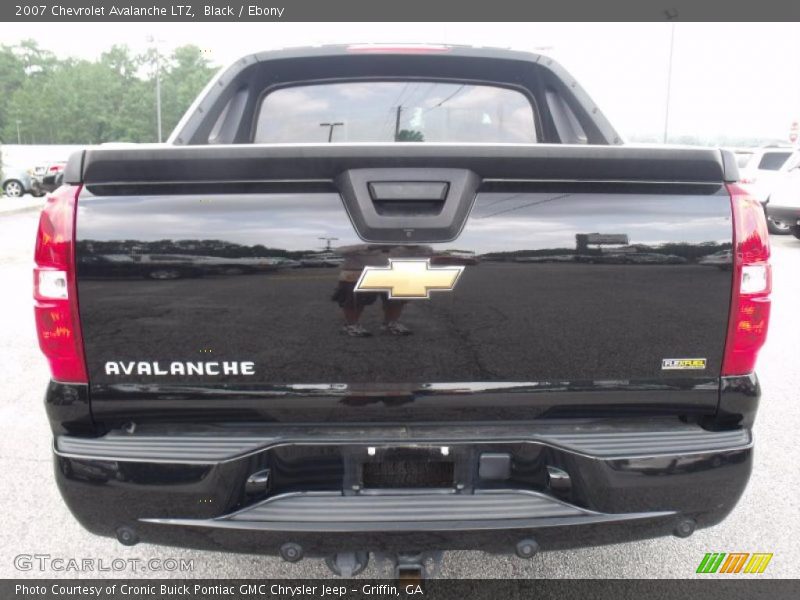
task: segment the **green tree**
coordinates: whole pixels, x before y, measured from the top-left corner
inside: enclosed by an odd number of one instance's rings
[[[95,62],[80,60],[63,61],[46,76],[28,78],[12,96],[8,108],[8,116],[12,122],[19,120],[23,125],[25,143],[100,143],[110,141],[146,141],[146,115],[139,101],[144,83],[133,74],[126,75],[120,71],[121,66],[117,61],[125,56],[127,50],[116,49]],[[6,126],[6,138],[9,132]]]
[[[28,42],[15,47],[0,46],[0,138],[12,143],[17,141],[16,127],[19,120],[23,143],[94,144],[113,141],[124,142],[151,142],[156,140],[155,72],[152,68],[154,55],[150,53],[135,55],[126,46],[114,46],[95,61],[60,59]],[[215,71],[195,46],[186,46],[175,50],[173,54],[161,60],[163,132],[167,135]]]
[[[22,84],[25,78],[24,64],[9,46],[0,46],[0,136],[8,122],[8,105],[12,95]],[[12,137],[3,136],[2,139],[7,142],[16,141],[16,136]]]
[[[26,40],[15,46],[0,46],[0,139],[9,142],[17,142],[16,127],[16,121],[11,121],[8,112],[13,94],[29,80],[40,80],[50,74],[57,64],[57,58],[50,52],[39,48],[36,42],[32,40]]]
[[[402,129],[397,133],[396,141],[403,142],[424,142],[424,134],[418,130]]]

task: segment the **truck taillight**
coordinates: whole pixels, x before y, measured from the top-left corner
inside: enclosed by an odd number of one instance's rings
[[[34,258],[34,310],[40,348],[49,362],[53,380],[68,383],[88,383],[78,311],[76,283],[74,234],[77,197],[81,187],[64,185],[47,197],[46,204],[40,215]]]
[[[733,280],[728,332],[723,360],[722,375],[745,375],[753,372],[758,354],[766,339],[770,312],[771,275],[769,239],[765,216],[761,204],[737,184],[728,184],[728,190],[731,196],[733,220]]]

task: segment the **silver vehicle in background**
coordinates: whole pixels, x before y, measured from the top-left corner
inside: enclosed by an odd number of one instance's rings
[[[796,165],[784,174],[776,184],[771,196],[767,207],[770,218],[775,223],[780,223],[797,238],[800,239],[800,165]]]
[[[773,191],[783,182],[790,170],[800,165],[800,151],[790,146],[765,146],[754,151],[744,167],[740,165],[740,182],[743,187],[764,206],[770,233],[777,234],[789,234],[791,224],[780,219],[772,210],[773,203],[772,198]],[[737,164],[740,158],[744,160],[746,153],[737,154]]]
[[[0,183],[3,195],[10,197],[20,197],[27,193],[34,193],[34,176],[28,171],[23,169],[13,168],[3,169],[2,180]]]

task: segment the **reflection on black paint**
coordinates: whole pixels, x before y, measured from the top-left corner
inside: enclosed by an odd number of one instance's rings
[[[313,249],[294,251],[257,245],[248,246],[216,240],[163,240],[152,242],[82,240],[78,243],[79,263],[79,274],[88,277],[129,277],[142,276],[157,279],[210,275],[235,275],[271,272],[287,268],[340,266],[344,259],[338,252]],[[436,252],[431,247],[427,255],[433,264],[445,265],[450,264],[476,265],[481,261],[496,261],[516,263],[558,263],[670,265],[692,263],[727,269],[732,264],[731,243],[707,241],[699,243],[628,244],[586,245],[577,240],[575,248],[526,249],[478,254],[470,250],[447,249]],[[165,270],[175,273],[174,277],[158,277]],[[575,234],[578,238],[600,234]]]

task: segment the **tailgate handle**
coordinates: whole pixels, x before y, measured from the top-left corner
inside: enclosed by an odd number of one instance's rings
[[[376,168],[350,169],[338,175],[335,182],[351,220],[359,236],[365,241],[379,243],[422,243],[447,242],[456,238],[464,225],[474,202],[481,178],[469,169],[418,167],[414,168]]]
[[[428,201],[445,202],[449,186],[448,182],[438,181],[413,181],[409,182],[397,181],[382,181],[380,182],[369,182],[368,187],[370,196],[374,202],[419,201]]]

